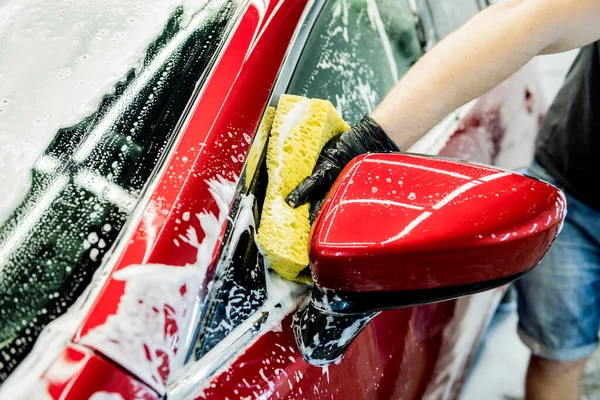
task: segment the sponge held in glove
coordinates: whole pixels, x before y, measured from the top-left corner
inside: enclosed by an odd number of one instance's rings
[[[282,95],[274,117],[267,152],[267,161],[268,183],[257,238],[259,244],[272,269],[286,279],[304,281],[308,280],[301,273],[308,265],[308,245],[311,226],[309,219],[309,203],[293,209],[284,201],[290,191],[311,174],[322,148],[332,137],[349,129],[330,102],[324,100],[312,99],[290,95]]]

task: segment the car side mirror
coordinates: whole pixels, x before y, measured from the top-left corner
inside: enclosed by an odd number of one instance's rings
[[[560,231],[566,212],[566,200],[561,191],[546,183],[520,174],[482,165],[444,158],[400,153],[363,155],[355,159],[345,168],[329,193],[313,226],[310,245],[310,265],[315,284],[310,300],[296,313],[294,327],[298,345],[306,360],[316,365],[324,365],[339,359],[349,344],[377,313],[384,310],[442,301],[495,288],[517,279],[538,264]]]

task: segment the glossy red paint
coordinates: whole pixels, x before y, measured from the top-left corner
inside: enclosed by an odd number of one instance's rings
[[[204,395],[197,398],[214,399],[256,397],[282,399],[399,399],[414,400],[426,398],[457,399],[475,351],[475,347],[484,332],[502,293],[500,289],[441,303],[383,312],[368,325],[351,345],[341,362],[326,369],[312,366],[301,359],[294,341],[290,317],[283,320],[281,332],[269,332],[259,338],[225,370],[204,385]],[[502,165],[516,167],[526,165],[532,154],[530,150],[538,120],[512,99],[518,98],[524,87],[536,83],[534,72],[529,66],[506,82],[478,100],[466,117],[483,120],[482,113],[499,110],[498,132],[497,139],[501,144],[497,157]],[[487,124],[474,129],[460,130],[463,121],[459,121],[442,151],[449,156],[460,157],[479,161],[490,156],[486,149],[493,148],[489,142],[482,147],[463,146],[459,143],[486,142],[491,136],[486,132]],[[537,96],[536,110],[544,109]]]
[[[481,323],[489,318],[498,299],[497,292],[489,292],[482,295],[467,297],[452,301],[384,312],[374,319],[351,345],[341,362],[325,368],[312,366],[302,359],[294,340],[290,317],[283,320],[281,332],[272,331],[265,334],[227,369],[202,388],[203,394],[196,398],[210,400],[256,398],[289,399],[370,399],[387,400],[392,399],[415,400],[426,398],[437,399],[447,392],[452,398],[459,393],[463,369],[467,367],[472,351],[470,347],[484,331],[486,325]],[[470,334],[462,344],[457,342],[466,334]],[[476,324],[467,327],[464,321]]]
[[[428,289],[473,284],[517,275],[536,265],[548,249],[558,233],[566,212],[566,202],[561,192],[549,184],[514,173],[480,165],[424,156],[397,153],[360,156],[348,165],[332,189],[313,228],[310,250],[311,266],[316,283],[323,288],[344,291],[395,291]]]
[[[143,217],[113,272],[134,264],[161,263],[177,266],[196,263],[197,248],[182,241],[181,237],[191,228],[197,232],[198,240],[202,241],[204,234],[197,218],[184,219],[183,213],[193,216],[205,212],[218,214],[218,207],[206,183],[220,175],[232,181],[240,174],[251,138],[256,130],[292,35],[306,2],[296,0],[292,1],[251,1],[205,89],[194,108],[193,113],[146,209]],[[76,343],[94,328],[102,326],[111,315],[115,314],[124,291],[124,282],[113,279],[112,274],[74,339]],[[146,382],[159,392],[164,392],[164,385],[170,371],[170,359],[162,353],[163,362],[158,366],[163,382]],[[139,368],[156,368],[148,359],[148,365],[140,366],[133,362],[121,366],[136,375]],[[176,350],[178,343],[178,335],[176,331],[163,346]],[[169,330],[182,328],[167,321]],[[93,350],[104,353],[102,346],[96,345]]]
[[[213,380],[198,399],[278,398],[285,399],[414,399],[421,398],[434,374],[435,364],[426,360],[438,359],[444,338],[444,329],[455,315],[455,302],[448,302],[426,306],[392,311],[382,314],[366,327],[357,340],[351,346],[340,364],[333,364],[325,368],[309,365],[299,354],[291,328],[291,316],[283,320],[281,332],[270,331],[260,338],[260,342],[246,351],[227,371]]]
[[[90,350],[79,346],[69,345],[54,362],[51,367],[43,376],[40,384],[47,384],[47,392],[51,399],[62,400],[99,399],[107,399],[102,395],[115,397],[120,396],[124,399],[159,400],[158,395],[150,389],[140,383],[118,367],[99,356]]]

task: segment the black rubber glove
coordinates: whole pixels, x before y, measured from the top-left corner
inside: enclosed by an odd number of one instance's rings
[[[367,115],[356,125],[349,130],[332,138],[323,148],[318,159],[312,174],[302,182],[287,196],[286,201],[291,207],[296,207],[311,201],[310,222],[314,220],[322,204],[327,193],[342,170],[352,159],[362,154],[371,153],[384,153],[401,151],[396,144],[388,137],[376,121]]]

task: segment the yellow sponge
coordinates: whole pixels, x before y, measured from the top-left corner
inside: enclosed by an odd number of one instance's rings
[[[246,163],[245,176],[246,189],[248,189],[259,163],[261,154],[270,132],[275,114],[275,107],[268,107],[264,114],[248,154]]]
[[[306,281],[306,277],[298,276],[308,265],[308,243],[310,231],[309,208],[307,204],[294,209],[287,205],[285,198],[291,190],[311,174],[323,146],[334,136],[350,128],[342,119],[330,102],[290,95],[281,95],[273,122],[267,152],[267,168],[269,180],[257,238],[265,256],[274,270],[283,277],[290,280]]]

